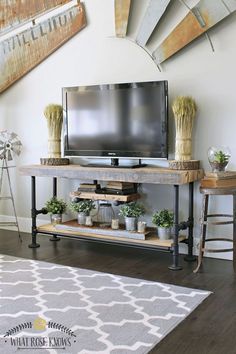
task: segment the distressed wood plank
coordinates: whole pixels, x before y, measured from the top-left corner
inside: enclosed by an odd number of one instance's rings
[[[25,22],[33,19],[43,13],[45,13],[57,7],[66,4],[71,0],[49,0],[51,1],[43,0],[32,0],[28,1],[22,0],[0,0],[0,34],[5,33],[14,28],[25,23]]]
[[[90,236],[91,235],[101,236],[105,236],[119,238],[125,238],[141,240],[145,240],[148,234],[150,234],[150,230],[143,233],[139,233],[136,231],[132,232],[128,231],[126,231],[123,225],[120,225],[119,229],[115,230],[110,227],[106,227],[100,226],[102,224],[98,222],[94,222],[93,226],[79,225],[77,221],[78,220],[71,220],[60,224],[55,225],[55,229],[58,230],[65,230],[73,231],[77,233],[79,233]]]
[[[232,13],[236,10],[236,0],[224,0],[224,3],[220,0],[200,0],[191,10],[181,22],[174,29],[154,52],[153,54],[154,60],[157,64],[161,63],[172,56],[194,40],[214,26]]]
[[[127,168],[107,168],[83,167],[78,165],[56,166],[36,165],[20,166],[20,174],[28,176],[50,177],[69,178],[83,180],[113,181],[123,181],[135,183],[146,183],[171,185],[175,184],[180,185],[199,180],[204,176],[203,169],[195,170],[172,170],[167,168],[153,167],[146,167],[137,169]]]
[[[79,4],[35,26],[9,38],[0,43],[0,92],[2,92],[36,66],[83,28],[86,26],[85,10],[82,4]]]
[[[143,47],[145,46],[147,42],[157,25],[167,8],[171,0],[160,0],[158,1],[154,0],[150,0],[149,4],[146,11],[143,19],[140,26],[136,40],[137,44]]]
[[[103,194],[92,192],[82,192],[76,191],[70,193],[70,197],[78,197],[81,199],[101,200],[112,201],[116,201],[129,202],[140,199],[140,195],[137,193],[127,195],[109,194]]]
[[[125,37],[127,32],[128,21],[129,15],[130,10],[131,0],[115,0],[115,24],[116,36],[119,37]]]

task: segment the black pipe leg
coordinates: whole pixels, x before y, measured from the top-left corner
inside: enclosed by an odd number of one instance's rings
[[[53,197],[57,197],[57,178],[55,177],[53,177]],[[49,239],[51,240],[49,241],[55,242],[60,241],[60,238],[56,235],[58,234],[53,234],[53,237]]]
[[[60,241],[60,238],[56,235],[58,234],[53,234],[53,237],[49,239],[51,240],[49,241],[55,242],[56,241]]]
[[[55,177],[53,177],[53,197],[57,197],[57,178]]]
[[[234,272],[236,272],[236,196],[234,193],[233,195],[233,264]]]
[[[27,246],[30,248],[36,248],[40,247],[40,243],[39,245],[36,241],[37,233],[37,231],[32,231],[32,243]]]
[[[178,185],[174,185],[175,196],[174,201],[174,233],[173,252],[173,256],[172,254],[173,259],[173,263],[172,265],[168,267],[170,270],[181,270],[182,268],[179,264],[179,245],[178,241],[179,233],[179,187]]]
[[[193,255],[193,236],[194,218],[194,184],[195,183],[191,182],[189,184],[189,215],[188,220],[189,224],[188,229],[188,256],[187,254],[184,258],[184,260],[188,262],[192,262],[196,261],[197,257]]]
[[[32,248],[37,248],[41,246],[36,242],[37,232],[36,220],[37,216],[36,203],[36,180],[35,176],[32,176],[31,179],[31,203],[32,209],[31,209],[32,227],[32,233],[31,231],[32,239],[32,243],[27,247]]]

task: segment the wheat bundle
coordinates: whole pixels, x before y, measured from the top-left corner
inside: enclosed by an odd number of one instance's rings
[[[195,101],[191,97],[185,96],[180,96],[175,99],[173,103],[172,108],[174,114],[176,130],[175,156],[175,160],[183,161],[187,160],[191,160],[192,148],[192,132],[194,119],[196,114],[197,108]]]
[[[63,118],[63,110],[61,105],[54,104],[50,104],[44,109],[44,114],[47,120],[48,134],[48,157],[51,158],[60,158],[61,156],[61,134]]]

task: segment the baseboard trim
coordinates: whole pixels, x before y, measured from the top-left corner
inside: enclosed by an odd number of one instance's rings
[[[32,223],[32,222],[31,218],[19,217],[17,217],[20,231],[23,232],[27,233],[31,233]],[[15,222],[15,218],[14,216],[6,215],[0,215],[0,222]],[[12,226],[4,226],[4,227],[0,225],[0,229],[3,229],[16,231],[17,229],[16,227]],[[37,219],[37,224],[38,226],[42,225],[46,223],[46,221],[41,219]]]

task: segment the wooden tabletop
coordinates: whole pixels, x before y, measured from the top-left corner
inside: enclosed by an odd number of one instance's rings
[[[167,168],[157,167],[151,167],[151,166],[139,168],[116,168],[88,167],[72,164],[68,165],[60,166],[34,165],[23,166],[19,168],[21,175],[41,177],[54,177],[74,179],[87,180],[110,181],[125,181],[135,183],[144,183],[172,185],[180,185],[200,180],[204,175],[203,169],[193,170],[175,170]]]

